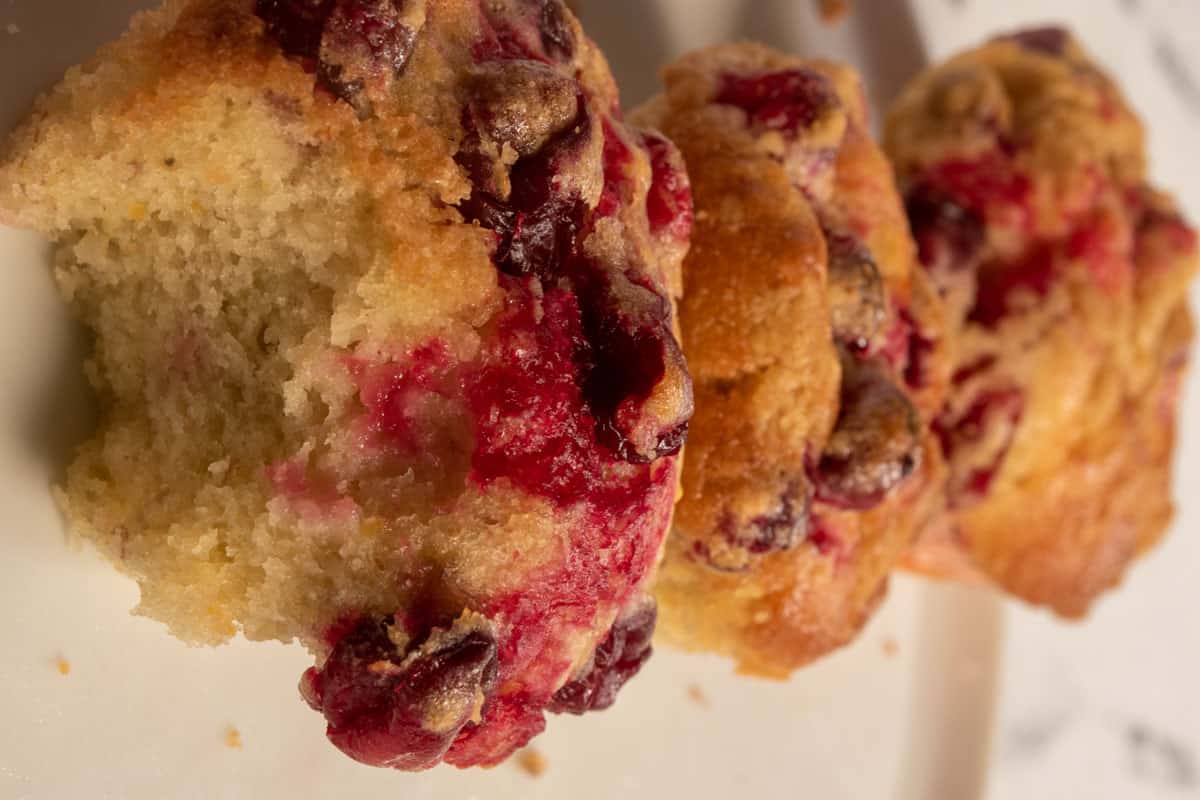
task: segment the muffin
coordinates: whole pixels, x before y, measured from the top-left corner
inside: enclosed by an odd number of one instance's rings
[[[60,494],[70,526],[140,584],[142,612],[190,643],[217,644],[233,636],[303,642],[316,656],[300,691],[327,720],[330,740],[361,762],[405,769],[496,764],[544,728],[544,711],[580,713],[606,707],[648,656],[656,612],[647,592],[678,494],[679,455],[692,407],[691,386],[673,326],[691,210],[679,154],[664,138],[625,126],[607,64],[559,0],[175,0],[135,18],[130,31],[44,96],[0,160],[0,205],[6,222],[44,232],[54,241],[55,274],[63,295],[96,338],[87,372],[102,401],[102,425],[79,451]]]
[[[936,445],[927,428],[948,380],[937,297],[916,264],[915,251],[889,165],[868,134],[863,94],[855,75],[843,66],[794,58],[756,44],[734,44],[691,53],[664,70],[665,91],[633,115],[639,122],[660,127],[682,150],[695,193],[695,229],[684,267],[685,294],[680,306],[683,341],[696,387],[696,405],[683,476],[684,491],[657,586],[663,636],[682,647],[726,653],[744,672],[780,677],[853,638],[884,594],[888,573],[909,545],[939,472]]]
[[[1069,617],[1083,616],[1099,594],[1117,584],[1131,562],[1159,541],[1171,518],[1170,474],[1178,396],[1193,334],[1185,293],[1197,266],[1197,238],[1172,201],[1147,183],[1143,128],[1116,86],[1068,33],[1059,29],[1040,29],[1004,36],[918,76],[897,101],[887,122],[886,149],[895,163],[923,266],[945,300],[953,378],[948,400],[933,423],[949,470],[944,512],[911,554],[911,565],[928,573],[988,580],[1016,596]]]

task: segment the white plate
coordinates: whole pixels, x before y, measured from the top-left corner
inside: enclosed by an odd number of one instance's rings
[[[309,657],[298,648],[240,642],[220,649],[190,649],[171,639],[157,623],[127,615],[137,590],[89,551],[68,548],[48,488],[88,426],[88,401],[80,371],[81,341],[53,292],[42,244],[31,235],[0,229],[0,609],[0,712],[0,798],[274,798],[278,797],[529,798],[689,797],[696,798],[976,798],[985,793],[1003,636],[1003,607],[989,594],[898,579],[887,604],[856,645],[779,685],[734,678],[726,661],[660,651],[610,711],[583,718],[551,717],[547,732],[535,742],[550,768],[537,780],[510,764],[491,771],[460,772],[445,767],[417,776],[373,770],[350,762],[324,741],[321,719],[301,704],[294,685]],[[653,90],[652,68],[683,49],[742,33],[803,52],[850,59],[868,73],[875,101],[883,101],[922,63],[930,22],[898,2],[859,2],[858,14],[836,30],[817,23],[807,1],[749,0],[745,3],[691,0],[583,0],[585,22],[607,51],[630,102]],[[36,92],[121,29],[136,0],[0,0],[0,132],[19,118]],[[226,747],[226,731],[233,725],[241,733],[242,750]],[[1193,461],[1200,450],[1194,426],[1187,439]],[[70,675],[60,675],[57,660],[70,662]],[[1010,670],[1027,663],[1009,656]]]

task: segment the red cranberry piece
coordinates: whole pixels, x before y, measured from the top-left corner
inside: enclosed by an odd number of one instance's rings
[[[995,326],[1012,312],[1014,301],[1018,293],[1042,297],[1048,293],[1057,274],[1055,250],[1047,246],[1040,246],[1017,263],[989,265],[979,273],[975,303],[968,316],[968,320],[990,328]]]
[[[833,332],[837,340],[863,350],[879,330],[886,315],[883,282],[875,261],[861,240],[848,234],[826,232],[828,251],[828,288]]]
[[[466,727],[444,757],[445,762],[459,768],[476,767],[490,767],[499,764],[543,731],[545,727],[543,703],[521,693],[511,695],[497,696],[488,702],[481,725]]]
[[[984,225],[979,215],[956,202],[947,195],[926,184],[919,184],[906,194],[906,209],[916,243],[921,264],[935,273],[963,271],[971,268],[985,241]]]
[[[816,71],[801,68],[791,70],[748,76],[724,75],[715,101],[720,104],[735,106],[746,112],[752,125],[793,135],[812,125],[828,110],[837,106],[837,96],[827,79]]]
[[[301,688],[310,704],[328,719],[328,738],[348,756],[366,764],[408,770],[428,769],[439,762],[461,731],[475,719],[494,688],[497,675],[497,646],[489,633],[457,624],[448,631],[435,630],[423,643],[402,653],[389,634],[389,620],[363,618],[336,643],[324,666],[306,671]]]
[[[819,516],[813,515],[809,522],[807,540],[822,556],[836,556],[840,554],[845,546],[843,539],[833,527],[825,520]]]
[[[265,21],[268,35],[277,41],[286,54],[308,59],[315,59],[319,51],[325,24],[332,10],[336,0],[256,0],[255,14]]]
[[[933,421],[932,428],[950,464],[951,476],[948,488],[949,501],[952,508],[958,508],[985,497],[1009,449],[1024,410],[1023,394],[1017,388],[1007,387],[988,391],[980,394],[968,408],[958,416],[944,414]],[[988,459],[984,467],[974,466],[984,459],[972,457],[965,467],[956,464],[955,456],[961,449],[978,445],[988,437],[989,427],[1003,425],[1006,432]]]
[[[689,240],[694,220],[694,211],[691,187],[680,153],[671,141],[655,132],[643,132],[642,141],[650,156],[652,171],[652,181],[647,198],[647,210],[651,231],[656,234],[664,234],[683,243]]]
[[[963,208],[973,211],[989,224],[1020,228],[1027,228],[1032,218],[1030,204],[1033,185],[1028,176],[1015,170],[1013,158],[1016,148],[1013,144],[1002,140],[996,150],[974,159],[950,159],[939,164],[930,172],[927,179],[934,198],[940,195]]]
[[[1064,29],[1057,27],[1043,27],[1021,31],[1001,37],[1001,40],[1014,42],[1026,50],[1056,57],[1060,57],[1064,55],[1069,35]]]
[[[842,352],[843,374],[839,415],[833,432],[813,473],[817,500],[841,508],[861,510],[875,506],[916,468],[920,457],[920,423],[915,409],[905,393],[894,385],[888,372],[877,362],[860,360]]]
[[[580,715],[587,712],[607,709],[613,704],[621,687],[639,671],[652,654],[652,638],[656,622],[656,605],[652,599],[646,599],[630,612],[618,619],[605,638],[596,649],[591,664],[582,674],[562,687],[553,697],[546,709],[552,712]]]

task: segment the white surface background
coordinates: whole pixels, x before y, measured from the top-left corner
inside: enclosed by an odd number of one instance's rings
[[[77,345],[46,274],[38,241],[0,228],[0,636],[0,798],[342,797],[467,798],[748,797],[1012,799],[1049,797],[1200,798],[1200,627],[1195,620],[1200,539],[1200,377],[1194,371],[1187,389],[1177,485],[1182,510],[1173,533],[1083,625],[1072,625],[971,592],[899,581],[886,607],[856,646],[779,685],[735,680],[721,661],[660,652],[611,711],[583,719],[555,718],[537,744],[551,770],[536,782],[509,765],[490,772],[441,769],[417,777],[365,769],[339,756],[322,740],[320,720],[300,704],[293,687],[307,657],[293,647],[238,644],[217,650],[191,650],[173,641],[154,623],[126,615],[136,591],[91,554],[67,549],[46,486],[82,427]],[[585,23],[606,49],[629,103],[648,96],[657,64],[684,49],[742,35],[801,52],[849,59],[867,74],[875,102],[883,104],[928,56],[938,59],[999,29],[1029,21],[1070,20],[1096,55],[1118,74],[1134,104],[1150,122],[1154,175],[1200,217],[1200,3],[1190,0],[914,0],[856,0],[856,11],[836,29],[820,25],[805,0],[583,0]],[[0,0],[0,132],[21,116],[34,92],[119,30],[136,0]],[[241,730],[245,749],[230,751],[221,743],[230,723]],[[72,675],[60,677],[53,662],[60,654],[72,661]],[[991,720],[997,666],[1001,668],[998,718]],[[688,697],[692,685],[708,696],[707,706]]]

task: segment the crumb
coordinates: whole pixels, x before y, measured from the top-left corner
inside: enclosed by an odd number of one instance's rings
[[[243,744],[240,732],[235,726],[229,726],[226,730],[224,739],[224,743],[227,748],[235,750],[242,750]]]
[[[15,23],[9,22],[5,27],[5,31],[10,35],[15,35],[21,32],[21,28]]]
[[[538,778],[544,775],[548,768],[548,762],[545,757],[537,750],[532,748],[526,748],[518,753],[515,758],[516,765],[524,772],[531,777]]]
[[[702,688],[697,684],[693,683],[688,686],[687,690],[688,698],[696,705],[701,708],[706,709],[711,708],[711,703],[709,698]]]
[[[885,656],[889,658],[896,656],[899,650],[899,645],[897,641],[894,637],[889,636],[884,639],[882,643],[882,649]]]
[[[823,21],[828,24],[835,24],[841,21],[849,10],[849,0],[819,0],[819,5],[820,15]]]
[[[67,676],[71,673],[72,666],[70,661],[63,657],[60,656],[55,659],[55,665],[59,674],[62,676]]]

